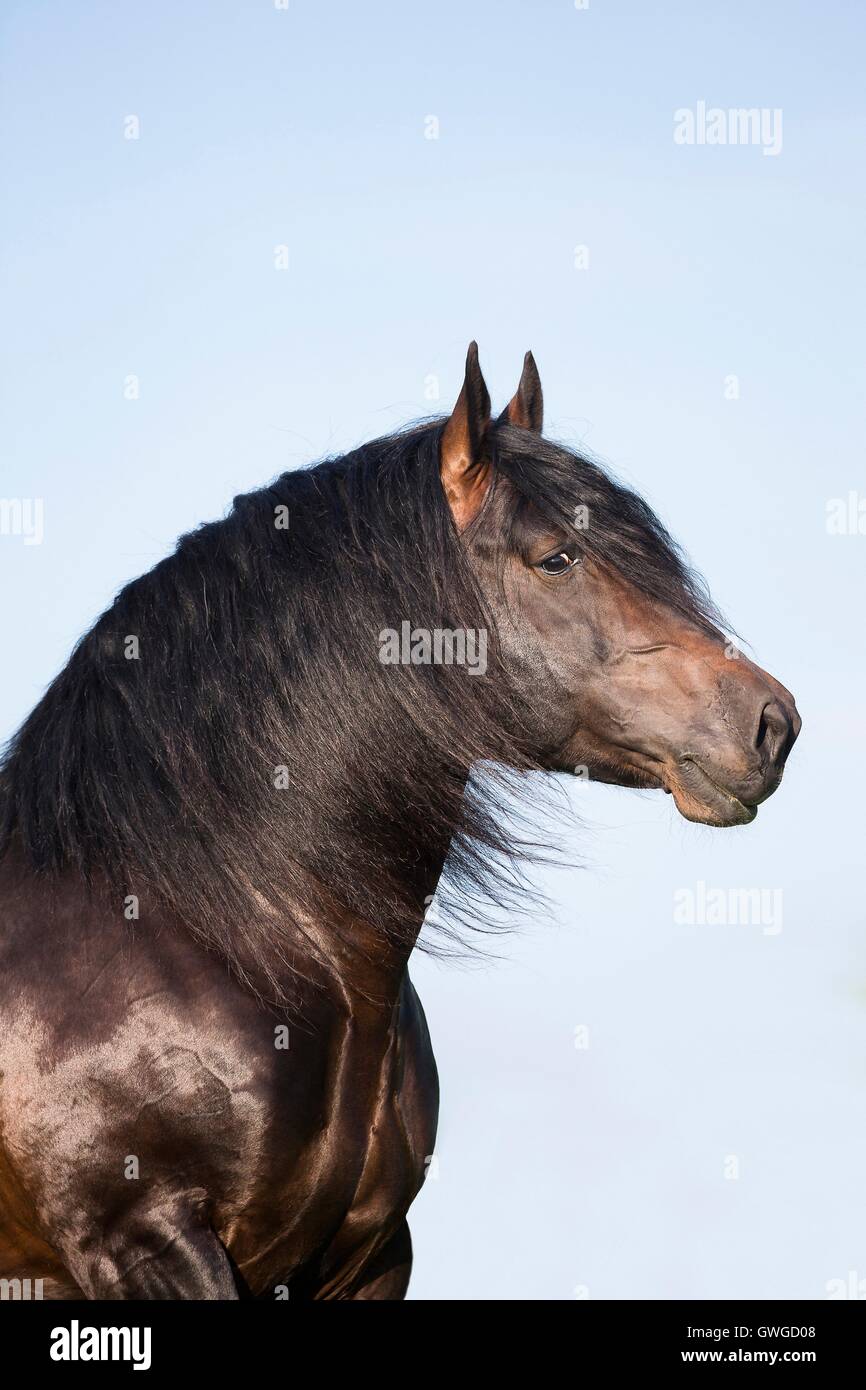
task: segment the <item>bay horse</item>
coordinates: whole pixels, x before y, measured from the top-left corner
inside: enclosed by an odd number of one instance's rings
[[[461,940],[470,928],[485,930],[483,904],[508,902],[531,842],[510,816],[514,790],[538,787],[537,773],[583,770],[600,781],[668,791],[686,819],[717,827],[747,823],[777,786],[800,723],[790,692],[728,644],[711,599],[650,507],[587,458],[542,439],[542,387],[530,353],[510,405],[494,420],[474,343],[451,416],[408,428],[236,498],[229,516],[183,536],[173,554],[119,592],[10,743],[0,770],[0,1278],[43,1280],[44,1297],[103,1299],[399,1299],[405,1295],[412,1257],[406,1217],[434,1150],[439,1088],[427,1027],[406,967],[440,874],[439,928]],[[416,637],[483,633],[485,663],[459,661],[461,648]],[[411,644],[398,659],[384,659],[384,636],[410,623]]]

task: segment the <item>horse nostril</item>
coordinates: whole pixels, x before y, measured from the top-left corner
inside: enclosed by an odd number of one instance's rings
[[[795,737],[792,722],[781,705],[775,701],[770,701],[763,707],[759,719],[755,739],[755,748],[763,753],[769,762],[784,761]]]

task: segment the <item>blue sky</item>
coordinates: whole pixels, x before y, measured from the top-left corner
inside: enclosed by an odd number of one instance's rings
[[[476,337],[495,406],[506,402],[530,346],[543,373],[549,434],[592,450],[647,496],[692,555],[757,658],[797,694],[805,729],[780,792],[744,831],[706,832],[677,820],[668,799],[577,785],[585,870],[551,877],[557,912],[505,945],[503,962],[470,971],[420,962],[414,974],[427,1007],[444,1083],[438,1171],[415,1206],[416,1297],[823,1296],[828,1280],[866,1269],[866,1226],[859,1197],[866,1141],[860,1120],[866,1063],[866,961],[862,864],[866,535],[828,535],[829,499],[866,492],[864,397],[863,11],[857,4],[659,5],[548,0],[436,4],[166,3],[6,4],[2,25],[3,300],[1,497],[44,499],[44,543],[0,534],[4,657],[0,733],[10,734],[116,588],[164,555],[178,535],[267,478],[453,402],[468,341]],[[677,927],[670,906],[676,889],[698,883],[784,890],[784,929]],[[783,149],[675,144],[674,111],[708,106],[782,109]],[[740,1155],[740,1177],[723,1177],[728,1155]],[[287,247],[288,270],[275,269],[275,247]]]

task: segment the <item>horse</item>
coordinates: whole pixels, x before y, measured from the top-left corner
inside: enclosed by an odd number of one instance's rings
[[[450,416],[423,421],[237,497],[228,515],[182,536],[172,554],[124,588],[79,644],[4,752],[0,782],[0,1277],[39,1280],[49,1299],[403,1299],[413,1261],[407,1216],[434,1153],[439,1085],[427,1025],[407,968],[435,891],[434,935],[448,952],[496,927],[484,907],[518,902],[526,864],[550,831],[542,790],[559,772],[668,793],[685,819],[718,828],[749,823],[777,786],[801,724],[790,692],[733,646],[705,586],[647,503],[593,460],[542,437],[543,395],[534,357],[527,353],[516,394],[496,419],[473,342]]]

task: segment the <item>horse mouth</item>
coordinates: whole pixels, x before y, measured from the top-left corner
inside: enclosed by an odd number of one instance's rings
[[[684,818],[697,823],[718,827],[725,827],[748,824],[757,816],[757,806],[745,803],[732,793],[721,786],[690,755],[680,758],[675,769],[670,769],[666,788],[673,797],[679,811]]]

